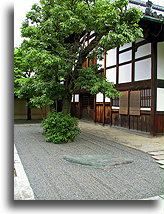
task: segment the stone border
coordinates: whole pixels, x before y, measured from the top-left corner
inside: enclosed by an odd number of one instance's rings
[[[25,172],[22,164],[16,149],[15,144],[14,146],[14,200],[35,200],[33,191],[31,187],[28,179]]]

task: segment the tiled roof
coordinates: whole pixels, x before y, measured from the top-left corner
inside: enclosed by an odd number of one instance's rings
[[[157,11],[159,11],[162,13],[163,11],[164,13],[164,7],[157,5],[153,4],[153,2],[148,0],[149,1],[145,2],[140,0],[129,0],[129,4],[130,3],[141,6],[141,7],[145,7],[145,9],[143,13],[143,18],[150,19],[154,21],[163,22],[164,20],[164,16],[161,14],[159,14],[159,12],[157,14]]]

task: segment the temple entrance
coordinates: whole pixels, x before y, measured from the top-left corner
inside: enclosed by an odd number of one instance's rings
[[[81,117],[82,119],[93,120],[94,116],[94,95],[88,94],[83,94],[82,97],[82,117]]]

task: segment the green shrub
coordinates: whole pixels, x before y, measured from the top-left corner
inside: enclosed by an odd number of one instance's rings
[[[43,134],[45,137],[47,142],[52,142],[57,144],[62,143],[66,143],[70,141],[74,141],[75,138],[80,134],[80,130],[78,127],[78,122],[76,118],[70,116],[70,114],[66,115],[60,112],[59,112],[54,111],[49,113],[47,118],[42,121],[43,130]]]

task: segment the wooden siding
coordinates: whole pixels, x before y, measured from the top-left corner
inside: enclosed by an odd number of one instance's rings
[[[157,134],[163,134],[164,132],[164,127],[163,129],[164,125],[164,114],[163,113],[160,115],[155,115],[155,122],[156,130],[155,130]]]

